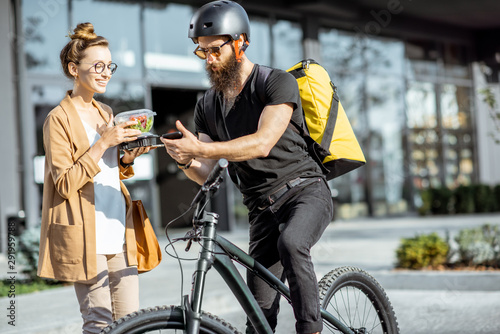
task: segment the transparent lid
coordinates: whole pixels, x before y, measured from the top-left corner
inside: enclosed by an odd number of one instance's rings
[[[113,122],[117,125],[129,121],[135,121],[138,123],[128,127],[131,128],[137,129],[144,133],[146,133],[150,131],[153,125],[154,117],[157,113],[148,109],[139,109],[137,110],[133,110],[119,113],[115,117]]]
[[[120,114],[115,115],[115,123],[117,124],[122,123],[128,121],[133,117],[137,117],[141,116],[152,117],[156,115],[156,112],[153,111],[148,109],[136,109],[138,110],[134,110],[118,113]]]

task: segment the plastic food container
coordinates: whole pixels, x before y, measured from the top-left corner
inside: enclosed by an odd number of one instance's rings
[[[137,121],[136,125],[129,126],[128,128],[137,129],[144,133],[147,133],[152,129],[154,117],[157,113],[148,109],[139,109],[137,110],[133,110],[120,113],[115,116],[114,121],[116,125],[132,120]]]

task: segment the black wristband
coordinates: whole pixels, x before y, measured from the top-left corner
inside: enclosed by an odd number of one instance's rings
[[[194,160],[194,158],[192,159],[186,164],[182,164],[176,161],[177,166],[181,169],[185,169],[183,170],[190,168],[191,165]]]
[[[131,163],[127,164],[124,163],[121,157],[119,161],[119,162],[122,167],[124,168],[128,168],[133,165],[134,165],[134,164],[133,160]]]

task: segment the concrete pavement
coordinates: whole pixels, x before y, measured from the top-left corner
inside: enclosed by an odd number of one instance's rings
[[[402,238],[435,231],[444,236],[447,232],[452,236],[461,229],[479,226],[486,223],[500,225],[500,214],[487,215],[469,215],[438,217],[411,217],[338,221],[329,226],[321,240],[312,250],[312,254],[318,279],[335,267],[353,265],[365,269],[379,281],[386,291],[395,310],[402,333],[422,334],[437,333],[500,333],[500,272],[450,272],[394,270],[395,252]],[[75,295],[72,287],[68,286],[32,294],[0,299],[0,308],[5,314],[0,319],[0,333],[25,333],[56,334],[80,332],[81,320]],[[158,268],[140,276],[141,308],[159,305],[179,304],[181,296],[180,287],[182,280],[185,295],[189,293],[194,261],[183,261],[183,278],[177,261],[166,255]],[[211,271],[208,276],[203,309],[222,317],[243,331],[245,318],[236,301],[215,271]],[[284,334],[294,333],[294,322],[290,307],[283,301],[277,333]],[[243,249],[247,249],[247,228],[239,225],[234,231],[221,233]],[[178,255],[192,259],[197,258],[197,250],[194,246],[188,254],[184,252],[184,244],[177,244]],[[9,325],[9,308],[11,301],[15,301],[15,326]],[[183,235],[185,231],[173,229],[171,237]],[[166,237],[160,236],[160,242],[164,247],[167,242]],[[5,260],[2,264],[4,275],[7,270]]]

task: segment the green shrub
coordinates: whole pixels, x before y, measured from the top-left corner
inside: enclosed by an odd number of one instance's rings
[[[474,202],[475,212],[480,213],[490,212],[493,211],[494,202],[493,197],[493,193],[491,187],[488,185],[483,184],[480,184],[472,186]]]
[[[399,247],[396,251],[397,260],[398,260],[397,266],[401,268],[414,269],[421,269],[429,266],[433,268],[446,263],[447,256],[449,249],[448,243],[441,238],[437,233],[433,233],[426,235],[418,235],[413,238],[408,238],[402,239],[401,245]]]
[[[493,211],[496,212],[500,211],[500,185],[497,185],[493,187],[492,191],[493,195],[492,194],[493,200]]]
[[[433,214],[449,214],[452,210],[452,206],[453,191],[445,187],[440,187],[438,188],[433,188],[429,189],[431,193],[431,205],[430,209]]]
[[[486,224],[480,227],[472,229],[462,229],[455,238],[458,248],[457,252],[459,256],[458,262],[467,265],[482,265],[496,267],[500,267],[500,228],[497,226],[493,226]]]
[[[474,213],[475,211],[473,188],[470,186],[461,185],[455,189],[454,193],[455,203],[454,208],[455,206],[455,213]]]
[[[420,192],[422,203],[418,210],[419,215],[423,216],[429,214],[430,214],[430,210],[432,201],[432,191],[429,189],[425,189]]]

